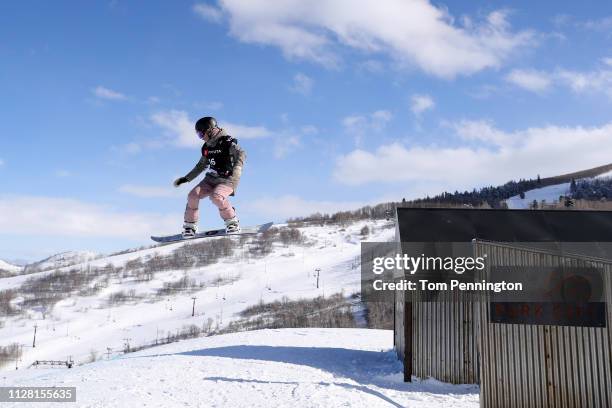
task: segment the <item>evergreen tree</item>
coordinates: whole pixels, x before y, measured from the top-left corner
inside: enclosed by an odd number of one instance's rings
[[[577,186],[576,181],[573,177],[571,180],[570,187],[570,191],[572,194],[576,192]]]

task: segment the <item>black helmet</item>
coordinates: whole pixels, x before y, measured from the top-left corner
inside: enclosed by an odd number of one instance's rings
[[[216,128],[217,126],[217,122],[215,118],[213,117],[203,117],[198,120],[195,125],[195,131],[203,133],[212,128]]]

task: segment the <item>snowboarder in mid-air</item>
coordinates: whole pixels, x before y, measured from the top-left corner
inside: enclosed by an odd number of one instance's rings
[[[193,238],[197,232],[197,224],[199,216],[199,203],[201,199],[208,197],[219,210],[219,213],[225,224],[226,234],[240,233],[239,221],[235,210],[227,198],[234,195],[238,185],[246,158],[246,153],[238,144],[238,142],[223,129],[218,127],[216,119],[212,117],[203,117],[196,122],[195,129],[197,135],[204,143],[201,150],[202,157],[191,171],[186,175],[175,180],[173,184],[176,188],[182,184],[190,182],[196,178],[208,167],[208,171],[204,179],[189,192],[184,218],[182,238]]]

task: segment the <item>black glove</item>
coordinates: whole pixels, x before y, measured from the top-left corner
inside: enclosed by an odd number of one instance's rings
[[[179,187],[182,184],[187,183],[190,181],[185,177],[181,177],[177,179],[173,182],[173,184],[175,187]]]

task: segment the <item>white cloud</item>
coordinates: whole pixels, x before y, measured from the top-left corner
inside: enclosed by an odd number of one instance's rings
[[[387,110],[378,110],[368,115],[351,115],[342,119],[342,123],[346,130],[353,131],[366,128],[378,130],[383,130],[388,122],[394,117],[391,112]]]
[[[546,90],[551,86],[552,82],[551,75],[542,71],[530,70],[524,70],[514,69],[505,78],[507,81],[527,90],[535,92],[541,92]]]
[[[449,78],[462,74],[470,74],[488,68],[499,67],[516,49],[532,45],[534,36],[531,31],[516,32],[511,29],[505,11],[494,11],[478,22],[468,19],[469,24],[458,25],[445,8],[435,6],[424,0],[386,0],[383,8],[378,0],[320,0],[314,5],[310,2],[291,0],[275,3],[273,8],[266,0],[220,0],[220,5],[229,17],[230,33],[243,42],[277,46],[289,59],[305,59],[330,67],[336,67],[341,63],[339,47],[347,47],[358,51],[363,55],[384,55],[403,65],[415,66],[432,75]]]
[[[290,154],[303,147],[302,139],[309,136],[315,135],[319,132],[318,128],[312,125],[305,125],[298,127],[294,127],[290,126],[288,116],[284,122],[286,126],[281,130],[274,132],[274,157],[277,159],[283,159]]]
[[[342,124],[347,130],[351,130],[364,126],[367,122],[367,120],[365,116],[357,115],[352,115],[346,117],[342,119]]]
[[[289,136],[284,136],[280,135],[276,140],[275,146],[274,153],[275,158],[280,159],[284,158],[290,153],[296,150],[301,146],[301,142],[299,137],[295,135]]]
[[[290,89],[298,93],[305,95],[309,95],[311,92],[314,84],[314,80],[310,77],[302,73],[297,73],[293,79],[293,84]]]
[[[158,112],[150,116],[152,123],[164,130],[164,138],[144,143],[130,143],[116,148],[122,153],[137,153],[146,148],[154,148],[169,144],[173,144],[179,147],[196,147],[202,144],[201,140],[197,137],[193,128],[194,122],[185,111],[172,110]],[[293,152],[302,147],[302,137],[317,134],[319,129],[311,125],[306,125],[296,128],[289,126],[287,117],[286,127],[278,130],[271,130],[264,126],[248,126],[220,120],[219,124],[231,135],[239,140],[250,139],[271,138],[274,145],[274,157],[278,159],[284,158]],[[154,189],[150,190],[143,188],[133,188],[134,186],[123,187],[123,192],[144,196],[148,194],[153,195],[163,196],[166,194]],[[383,111],[378,111],[371,115],[371,121],[370,126],[381,126],[380,124],[390,119],[390,113]]]
[[[592,81],[592,73],[579,72],[576,71],[562,70],[558,72],[558,77],[575,92],[581,92],[585,90],[591,86]]]
[[[577,24],[580,26],[587,29],[596,31],[600,31],[609,33],[612,29],[612,16],[607,16],[602,18],[594,20],[588,20],[584,22]]]
[[[557,75],[559,81],[568,86],[576,93],[589,92],[603,92],[612,98],[612,68],[606,62],[606,66],[596,70],[583,72],[567,70],[558,70]]]
[[[171,137],[175,145],[182,147],[188,147],[199,146],[201,142],[195,133],[194,126],[195,121],[189,118],[188,114],[185,111],[173,110],[161,111],[151,115],[151,121],[156,125],[162,128],[165,132],[167,136]]]
[[[98,98],[108,100],[113,100],[118,101],[127,99],[126,95],[114,90],[102,86],[98,86],[91,91]]]
[[[485,121],[471,123],[466,121],[456,125],[458,135],[463,138],[482,140],[492,143],[484,146],[471,147],[461,146],[416,146],[406,147],[398,143],[384,145],[373,151],[356,150],[337,158],[333,177],[340,183],[354,186],[370,183],[393,183],[400,190],[403,182],[420,182],[444,184],[453,189],[473,188],[474,186],[504,182],[513,179],[534,177],[538,174],[550,176],[609,163],[612,156],[612,122],[600,127],[574,127],[550,126],[507,132],[496,129]]]
[[[602,58],[597,67],[589,71],[578,71],[559,68],[549,72],[532,70],[513,70],[506,76],[506,80],[515,84],[525,89],[535,92],[541,92],[553,86],[564,86],[579,94],[587,92],[594,93],[604,92],[608,97],[612,98],[612,58]]]
[[[387,123],[391,120],[393,116],[391,112],[387,110],[377,110],[371,114],[371,124],[374,129],[379,130],[383,130],[386,126]]]
[[[267,197],[253,200],[242,205],[247,209],[256,212],[259,214],[271,217],[275,219],[285,219],[293,217],[310,215],[318,212],[323,213],[331,213],[359,208],[368,204],[363,202],[339,201],[328,201],[306,200],[294,195],[285,195],[278,197]]]
[[[213,6],[206,4],[201,3],[193,5],[193,10],[197,15],[206,20],[212,22],[217,23],[221,21],[223,17],[223,11]]]
[[[463,120],[450,125],[463,140],[476,141],[480,141],[500,146],[514,142],[509,136],[509,135],[495,128],[491,122],[483,120],[477,121]]]
[[[271,136],[273,132],[264,126],[247,126],[228,122],[224,122],[219,124],[230,133],[230,134],[238,139],[254,139],[263,138]]]
[[[200,146],[202,142],[197,136],[194,129],[195,120],[190,118],[186,111],[170,110],[168,111],[162,111],[151,115],[151,122],[165,130],[165,135],[171,139],[172,143],[180,147],[189,147]],[[225,129],[233,136],[239,139],[251,139],[267,137],[274,133],[263,126],[247,126],[223,121],[219,121],[219,125]]]
[[[433,109],[435,107],[435,103],[432,97],[428,95],[422,95],[416,94],[411,96],[411,111],[417,116],[421,115],[425,111]]]
[[[378,110],[368,115],[351,115],[343,118],[341,122],[346,132],[354,137],[356,145],[360,144],[362,140],[368,132],[379,132],[385,129],[387,124],[392,120],[393,114],[387,110]]]
[[[175,188],[171,186],[147,186],[127,184],[120,186],[119,191],[124,193],[138,197],[145,198],[156,198],[173,197],[184,196],[185,192]]]
[[[182,214],[173,215],[152,213],[137,213],[123,212],[111,207],[89,203],[73,199],[38,196],[11,196],[1,195],[0,200],[0,234],[27,235],[32,234],[41,235],[83,237],[122,237],[142,239],[143,235],[164,233],[178,229],[182,220]]]

